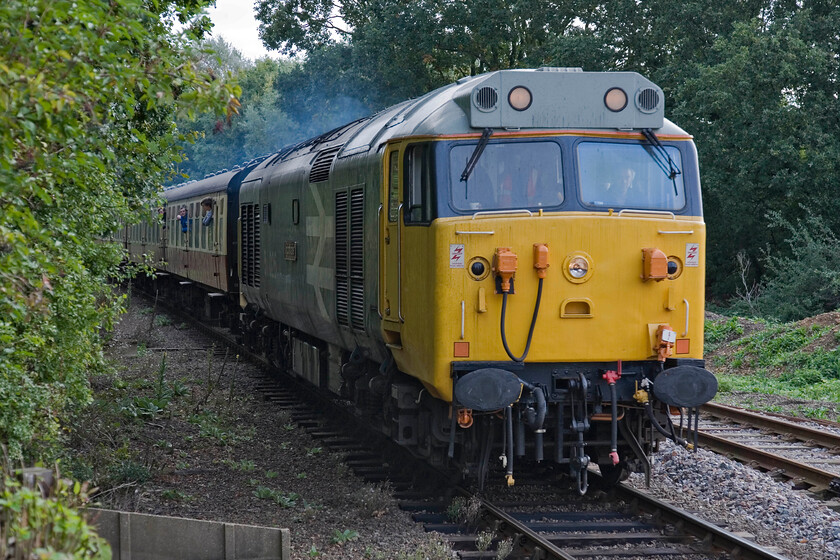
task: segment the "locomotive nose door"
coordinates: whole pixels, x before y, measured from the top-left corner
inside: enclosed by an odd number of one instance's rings
[[[386,150],[383,164],[382,201],[379,211],[380,281],[378,309],[383,321],[382,325],[386,342],[390,345],[400,346],[401,325],[404,321],[401,298],[401,258],[403,225],[402,224],[402,191],[400,167],[400,150],[398,146],[389,147]]]

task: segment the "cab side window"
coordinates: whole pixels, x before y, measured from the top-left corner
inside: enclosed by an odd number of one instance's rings
[[[432,144],[413,144],[406,149],[404,162],[405,208],[405,220],[406,224],[428,225],[432,221],[434,170]]]

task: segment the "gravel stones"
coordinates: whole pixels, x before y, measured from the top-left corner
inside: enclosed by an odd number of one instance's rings
[[[686,510],[697,511],[709,521],[724,522],[730,531],[753,533],[758,544],[779,549],[785,555],[793,559],[826,560],[840,558],[840,515],[821,502],[800,491],[795,490],[790,483],[777,481],[768,475],[703,449],[690,452],[667,441],[662,444],[660,452],[653,459],[653,474],[650,492]],[[635,473],[627,483],[644,490],[644,477]]]

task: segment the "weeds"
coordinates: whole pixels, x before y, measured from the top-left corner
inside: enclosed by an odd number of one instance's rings
[[[496,537],[496,533],[493,531],[482,531],[477,535],[476,542],[476,549],[481,552],[488,550],[493,541]]]
[[[453,522],[463,524],[467,526],[475,526],[478,520],[481,508],[481,503],[479,499],[473,496],[468,500],[462,497],[458,497],[454,498],[446,510],[447,517]]]
[[[299,494],[293,492],[285,493],[263,486],[258,486],[251,494],[260,499],[272,500],[277,504],[284,508],[291,508],[296,506],[300,496]]]
[[[430,535],[428,542],[424,543],[415,551],[408,553],[403,552],[399,553],[395,560],[451,560],[453,557],[453,552],[451,548],[441,541],[431,536]]]
[[[506,540],[500,541],[497,548],[497,552],[495,558],[497,560],[504,560],[510,555],[513,550],[513,541],[511,538],[507,538]]]
[[[356,540],[359,538],[359,533],[354,530],[346,529],[342,531],[336,529],[333,534],[330,541],[334,544],[342,545],[348,542]]]
[[[380,517],[387,512],[392,503],[392,494],[393,490],[390,484],[386,481],[381,483],[364,485],[353,493],[350,498],[357,508],[361,517]]]
[[[114,464],[108,469],[109,478],[114,485],[128,483],[136,483],[141,484],[147,481],[151,478],[151,472],[148,467],[130,459],[125,459]]]
[[[176,489],[168,489],[161,492],[161,497],[166,500],[182,502],[191,500],[191,496],[188,495]]]

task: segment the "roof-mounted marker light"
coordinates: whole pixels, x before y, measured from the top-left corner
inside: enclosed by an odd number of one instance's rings
[[[529,108],[532,102],[532,94],[525,86],[516,86],[509,92],[508,99],[510,106],[517,111],[523,111]]]
[[[614,87],[607,91],[604,97],[605,106],[611,111],[616,112],[620,112],[627,106],[628,98],[626,92],[620,88]]]

